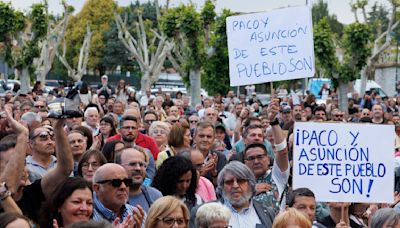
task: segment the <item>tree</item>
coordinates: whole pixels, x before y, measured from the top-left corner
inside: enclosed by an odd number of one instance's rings
[[[2,42],[3,55],[6,62],[16,69],[16,77],[20,77],[21,87],[21,92],[27,93],[30,89],[30,74],[33,70],[32,67],[33,59],[38,57],[40,55],[38,44],[46,35],[48,23],[48,18],[46,14],[46,6],[43,4],[33,4],[30,12],[25,16],[20,12],[15,10],[8,4],[0,2],[0,38]]]
[[[348,82],[355,80],[361,69],[365,66],[368,57],[371,51],[369,47],[369,43],[372,37],[371,35],[371,31],[368,25],[360,23],[354,23],[345,27],[341,41],[336,44],[326,17],[317,23],[314,29],[314,52],[319,65],[324,69],[324,73],[331,78],[335,86],[338,86],[339,90],[339,108],[343,111],[348,112],[347,99],[347,86]],[[336,50],[338,47],[343,52],[343,56],[339,59],[336,55]]]
[[[341,36],[343,32],[343,24],[342,24],[337,20],[337,16],[334,14],[330,15],[328,9],[328,4],[322,0],[317,1],[319,2],[313,4],[312,9],[312,20],[314,25],[319,21],[325,17],[326,17],[333,33],[338,35]]]
[[[109,25],[111,21],[112,23],[115,4],[113,0],[87,0],[85,4],[80,12],[75,16],[71,17],[67,30],[66,39],[67,48],[66,59],[72,60],[72,65],[78,65],[80,53],[80,48],[87,33],[87,25],[89,25],[92,35],[90,45],[88,68],[102,71],[101,59],[103,58],[103,52],[105,45],[105,41],[104,36],[105,32],[109,30]]]
[[[212,27],[215,21],[216,14],[214,10],[216,5],[210,0],[206,0],[201,13],[196,12],[194,4],[182,5],[176,8],[168,9],[166,13],[162,16],[161,25],[162,29],[165,35],[174,42],[174,48],[168,57],[175,69],[177,69],[183,77],[188,77],[189,81],[191,100],[192,105],[200,103],[201,73],[202,67],[206,59],[214,54],[214,49],[209,45]]]
[[[217,17],[216,22],[215,30],[212,35],[210,45],[215,48],[215,53],[209,58],[205,61],[204,68],[204,74],[202,77],[202,85],[207,91],[210,95],[221,94],[226,94],[230,89],[229,66],[229,60],[227,44],[226,23],[226,18],[234,14],[226,9],[224,9],[221,15]]]
[[[57,48],[56,54],[62,64],[67,68],[68,72],[68,76],[74,80],[75,81],[80,81],[87,69],[89,58],[90,46],[92,35],[92,33],[88,24],[86,27],[86,34],[82,45],[80,49],[79,60],[77,64],[76,63],[77,68],[72,68],[70,64],[68,62],[66,58],[66,49],[67,51],[65,39],[63,45],[63,51],[61,56]]]
[[[367,60],[367,64],[363,68],[361,74],[361,95],[365,93],[367,79],[372,79],[375,74],[375,66],[378,61],[380,55],[390,46],[392,41],[391,32],[397,27],[400,22],[396,17],[397,8],[398,8],[400,4],[400,0],[391,0],[390,2],[392,7],[391,10],[390,20],[389,21],[386,30],[377,35],[375,39],[369,44],[372,48],[371,54]],[[356,15],[357,10],[361,10],[365,22],[368,21],[366,12],[365,7],[368,1],[366,0],[358,0],[352,5],[353,11],[354,9]],[[357,21],[359,19],[356,17]]]
[[[54,58],[61,42],[64,38],[68,23],[69,15],[72,12],[70,7],[65,3],[67,2],[63,1],[62,2],[64,9],[64,16],[55,26],[53,21],[53,23],[48,23],[47,33],[44,39],[40,42],[39,46],[40,52],[40,57],[34,60],[34,66],[36,70],[36,80],[41,82],[43,86],[47,75],[51,69],[53,64]],[[47,1],[45,1],[46,10],[46,14],[49,18],[47,11]]]
[[[133,34],[127,24],[128,19],[126,13],[124,20],[121,17],[117,12],[114,12],[114,19],[118,29],[118,36],[122,43],[129,52],[131,56],[138,64],[142,73],[141,80],[141,90],[143,95],[146,90],[149,90],[151,85],[159,79],[159,75],[163,66],[167,54],[173,46],[169,43],[163,35],[158,33],[156,28],[152,28],[152,23],[148,20],[144,21],[143,19],[141,10],[137,10],[137,21],[134,23]]]

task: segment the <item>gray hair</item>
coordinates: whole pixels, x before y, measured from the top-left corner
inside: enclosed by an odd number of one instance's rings
[[[160,121],[156,121],[152,123],[149,128],[149,135],[150,135],[157,129],[155,128],[160,128],[166,131],[167,132],[167,136],[169,135],[171,128],[169,124],[165,122]]]
[[[227,173],[228,173],[239,179],[247,179],[249,182],[253,195],[257,192],[255,188],[256,184],[256,180],[254,175],[252,171],[244,164],[238,161],[232,161],[223,168],[220,172],[217,179],[217,183],[218,185],[216,191],[217,195],[222,196],[224,195],[223,189],[224,187],[224,178]]]
[[[31,126],[33,121],[36,121],[40,123],[42,122],[42,117],[38,114],[34,112],[28,112],[24,113],[21,117],[21,120],[27,123],[29,127],[30,126]]]
[[[94,111],[98,113],[99,113],[96,107],[90,107],[86,109],[84,113],[84,117],[86,118],[89,114],[90,112]]]
[[[396,212],[396,210],[392,208],[383,208],[378,210],[377,210],[371,221],[370,228],[379,228],[384,227],[384,226],[386,222],[386,226],[393,227],[394,227],[399,224],[400,224],[400,213]]]
[[[196,215],[196,219],[195,221],[196,227],[207,227],[211,225],[214,221],[218,220],[222,220],[228,222],[229,222],[231,216],[231,212],[230,211],[227,207],[222,204],[218,202],[212,202],[204,204],[198,208]]]

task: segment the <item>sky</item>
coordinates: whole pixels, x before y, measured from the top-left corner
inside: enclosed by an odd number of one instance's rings
[[[216,0],[216,8],[219,13],[224,8],[228,8],[235,12],[257,12],[290,6],[294,6],[305,5],[306,3],[311,4],[318,1],[316,0]],[[331,14],[335,14],[340,22],[345,24],[349,24],[355,21],[354,16],[350,9],[350,2],[356,0],[324,0],[328,3],[328,7]],[[20,10],[28,10],[32,4],[42,2],[39,0],[3,0],[6,1],[10,1],[13,7]],[[60,14],[63,10],[59,0],[48,0],[49,4],[49,11],[54,14]],[[74,6],[75,12],[79,12],[82,7],[83,7],[85,0],[67,0],[68,4]],[[370,0],[366,11],[369,11],[371,6],[376,2],[386,5],[387,9],[390,7],[389,0]],[[171,7],[179,5],[181,3],[188,3],[190,0],[170,0],[170,5]],[[137,1],[135,0],[118,0],[117,3],[121,6],[129,5],[131,1]],[[204,0],[191,0],[193,2],[200,7],[204,4]],[[165,4],[166,0],[159,0],[160,4]],[[146,2],[149,0],[139,0],[142,2]]]

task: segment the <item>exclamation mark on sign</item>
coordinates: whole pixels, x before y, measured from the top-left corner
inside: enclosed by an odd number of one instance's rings
[[[370,194],[368,193],[370,193],[373,182],[372,178],[371,180],[369,180],[368,190],[366,196],[369,197],[370,197]]]

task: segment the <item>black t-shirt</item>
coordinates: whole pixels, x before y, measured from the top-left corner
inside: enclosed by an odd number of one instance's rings
[[[30,185],[26,186],[23,191],[23,195],[22,197],[17,203],[21,210],[24,215],[32,220],[33,222],[38,223],[40,210],[43,202],[45,201],[45,197],[42,189],[41,182],[41,178]]]

